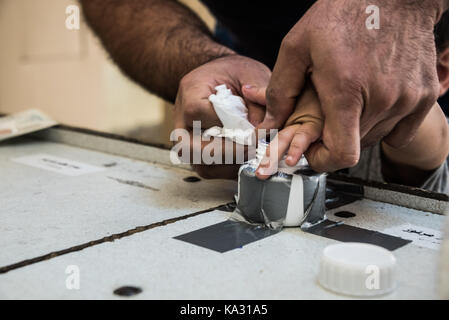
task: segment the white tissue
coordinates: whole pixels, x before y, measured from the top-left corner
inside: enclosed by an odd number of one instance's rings
[[[209,100],[212,104],[217,115],[223,125],[223,128],[215,126],[205,131],[204,134],[207,137],[221,137],[228,138],[237,143],[242,144],[255,144],[255,139],[250,139],[254,132],[255,127],[248,121],[248,110],[242,98],[231,93],[233,92],[224,85],[215,86],[216,93],[209,96]]]

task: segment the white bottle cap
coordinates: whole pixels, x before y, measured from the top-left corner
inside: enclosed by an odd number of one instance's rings
[[[334,292],[354,296],[372,296],[385,294],[395,289],[396,285],[396,260],[393,254],[389,251],[381,247],[369,244],[361,243],[341,243],[331,245],[325,248],[322,255],[318,280],[323,287]]]

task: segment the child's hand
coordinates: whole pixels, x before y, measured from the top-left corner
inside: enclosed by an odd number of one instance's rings
[[[290,166],[295,166],[305,152],[307,158],[320,155],[313,152],[313,143],[317,142],[320,138],[323,130],[323,116],[317,93],[310,83],[305,88],[296,105],[296,109],[287,121],[285,127],[280,131],[269,145],[265,156],[256,172],[258,179],[267,179],[273,174],[277,172],[279,162],[287,151],[286,164]],[[306,152],[312,144],[311,152]]]

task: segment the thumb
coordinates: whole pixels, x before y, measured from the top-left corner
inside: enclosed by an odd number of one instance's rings
[[[258,87],[253,85],[247,84],[242,87],[242,91],[244,99],[253,102],[262,106],[266,106],[266,87]]]
[[[289,117],[293,111],[297,100],[301,93],[311,64],[309,48],[304,38],[304,32],[291,32],[287,35],[282,42],[266,93],[267,101],[266,107],[267,109],[264,120],[259,126],[260,129],[278,129],[284,126],[285,122]]]

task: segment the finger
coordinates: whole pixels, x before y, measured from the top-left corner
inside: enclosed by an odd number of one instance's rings
[[[205,129],[215,126],[222,126],[221,122],[218,117],[213,107],[212,103],[208,99],[211,94],[215,92],[213,87],[207,84],[201,85],[188,83],[182,82],[178,91],[175,103],[175,114],[176,122],[175,127],[181,127],[181,121],[183,122],[182,127],[185,128],[192,128],[194,121],[201,121],[202,128]]]
[[[407,145],[412,141],[416,134],[420,126],[424,120],[426,116],[436,101],[436,97],[430,96],[423,100],[418,106],[415,112],[410,114],[406,116],[394,126],[393,130],[388,134],[384,140],[388,145],[394,148],[398,148],[403,147]]]
[[[190,99],[185,102],[183,106],[184,123],[186,128],[193,128],[194,123],[199,121],[202,129],[207,129],[216,126],[222,127],[223,126],[215,111],[211,102],[207,99]]]
[[[366,85],[365,96],[364,94],[363,110],[360,121],[360,134],[361,140],[370,141],[374,137],[373,133],[377,132],[381,133],[385,130],[387,122],[398,115],[397,112],[401,109],[395,108],[398,105],[402,104],[406,106],[414,106],[415,102],[410,103],[409,99],[401,98],[405,90],[395,81],[387,79],[382,75],[373,76]],[[381,122],[384,125],[378,126]],[[364,138],[368,135],[367,139]]]
[[[370,91],[382,93],[380,94],[371,96],[364,109],[361,119],[360,129],[361,133],[362,146],[369,146],[377,143],[390,134],[398,123],[408,115],[415,112],[422,107],[426,107],[424,100],[424,105],[420,106],[423,102],[421,95],[422,91],[407,87],[402,88],[394,84],[390,84],[380,80],[370,84]],[[430,92],[430,89],[422,89],[425,91]],[[379,83],[383,83],[381,86]]]
[[[243,97],[247,105],[248,109],[248,121],[256,127],[263,121],[265,114],[266,99],[265,98],[266,87],[259,87],[252,85],[245,85],[241,87]]]
[[[296,130],[288,151],[287,156],[285,161],[287,165],[291,166],[295,166],[297,164],[301,157],[311,144],[319,139],[321,135],[321,127],[316,124],[312,123],[306,123],[300,126]]]
[[[374,85],[373,92],[389,93],[392,97],[389,101],[388,97],[384,97],[380,93],[379,97],[370,99],[369,105],[365,105],[360,122],[360,126],[361,148],[372,146],[379,142],[392,131],[395,126],[405,115],[405,108],[412,108],[416,103],[416,101],[412,101],[405,95],[395,101],[394,98],[398,95],[394,93],[395,89],[393,88],[389,90],[385,87],[381,88],[375,84]]]
[[[179,161],[184,164],[205,165],[221,165],[236,164],[241,165],[246,161],[255,156],[255,146],[249,146],[236,143],[229,139],[221,137],[206,137],[200,131],[194,132],[184,129],[175,129],[170,137],[175,145],[172,150],[177,156]]]
[[[329,152],[328,148],[324,145],[322,141],[311,144],[304,154],[310,166],[314,171],[319,172],[331,172],[335,170],[329,168],[322,165],[329,156]]]
[[[266,87],[259,87],[252,85],[243,85],[241,91],[242,89],[243,98],[250,101],[263,106],[266,106]]]
[[[360,132],[359,125],[362,106],[359,100],[352,97],[354,96],[343,94],[331,94],[323,99],[323,111],[325,120],[322,138],[322,143],[316,145],[309,154],[310,159],[309,162],[313,169],[320,172],[328,171],[332,172],[337,170],[354,166],[357,164],[360,156]]]
[[[393,148],[399,148],[407,146],[413,139],[416,135],[417,131],[425,117],[424,112],[416,112],[405,117],[395,125],[393,129],[384,139],[385,143],[386,143]]]
[[[278,56],[267,90],[266,98],[267,106],[267,111],[264,120],[258,127],[264,129],[281,128],[294,109],[295,103],[303,88],[307,71],[310,65],[310,60],[308,46],[306,41],[304,41],[302,33],[299,32],[295,33],[290,32],[282,42]]]
[[[252,125],[256,127],[262,122],[265,115],[265,107],[261,105],[252,102],[248,102],[247,104],[248,112],[248,120]]]
[[[393,117],[382,121],[375,125],[361,140],[361,149],[365,148],[370,147],[376,144],[389,134],[395,126],[401,119],[400,117]]]
[[[273,140],[268,146],[265,154],[257,170],[256,171],[256,175],[259,179],[264,180],[268,179],[272,174],[276,173],[278,168],[278,164],[287,150],[293,138],[295,127],[291,126],[279,132]]]

